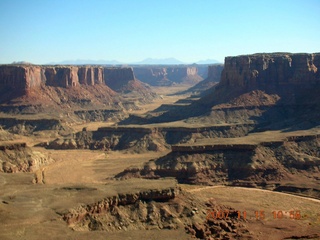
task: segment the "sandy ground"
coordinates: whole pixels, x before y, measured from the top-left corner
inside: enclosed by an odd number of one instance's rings
[[[40,169],[36,174],[42,180],[39,182],[44,182],[47,184],[80,183],[96,183],[100,184],[106,182],[108,178],[114,177],[118,173],[129,167],[141,167],[143,164],[151,159],[160,157],[168,153],[168,151],[164,152],[149,152],[141,154],[128,154],[120,152],[111,152],[84,150],[44,150],[39,148],[36,150],[44,152],[54,159],[55,159],[55,162]],[[44,175],[44,178],[40,177]]]

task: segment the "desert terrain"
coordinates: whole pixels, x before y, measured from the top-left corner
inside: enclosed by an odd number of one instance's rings
[[[271,53],[227,57],[224,64],[204,66],[135,66],[131,67],[73,66],[0,65],[0,186],[0,239],[212,239],[320,239],[320,97],[319,53],[308,54]]]

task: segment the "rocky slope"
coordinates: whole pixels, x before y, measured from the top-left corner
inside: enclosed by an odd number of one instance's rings
[[[170,85],[183,83],[184,84],[193,84],[197,83],[203,79],[204,79],[207,73],[205,69],[207,66],[197,65],[183,66],[134,66],[133,70],[135,74],[138,79],[153,86],[170,86]]]
[[[187,127],[143,127],[131,126],[106,127],[100,128],[96,131],[85,131],[79,132],[68,137],[59,138],[49,143],[46,147],[53,149],[92,149],[115,150],[125,150],[131,152],[135,152],[139,153],[147,151],[162,151],[170,148],[171,144],[192,143],[200,139],[219,137],[236,137],[243,136],[253,129],[253,126],[249,125],[231,125],[229,126],[203,127],[185,128]]]
[[[315,197],[320,198],[319,180],[320,162],[320,135],[311,135],[307,136],[288,137],[284,140],[280,140],[261,142],[257,144],[249,143],[245,143],[205,145],[178,145],[172,146],[172,152],[161,158],[154,160],[150,160],[142,169],[134,168],[130,168],[119,174],[115,177],[122,178],[139,177],[148,178],[175,177],[180,183],[190,183],[215,185],[216,184],[233,184],[239,186],[264,187],[277,190],[296,191]],[[303,183],[308,180],[308,186],[307,189]]]
[[[13,133],[23,135],[27,135],[33,133],[37,131],[51,130],[58,131],[56,132],[67,130],[60,120],[54,119],[39,119],[41,118],[36,119],[24,118],[23,118],[4,117],[0,118],[0,125],[5,129],[11,133]]]
[[[27,147],[25,143],[1,143],[0,148],[0,167],[1,165],[0,171],[7,173],[26,172],[33,172],[37,170],[42,166],[52,162],[54,160],[44,154],[33,150],[31,148]]]
[[[64,219],[73,230],[78,231],[101,231],[112,232],[136,230],[140,230],[165,229],[169,230],[183,228],[192,238],[201,239],[222,239],[239,237],[248,237],[250,233],[246,225],[246,220],[238,217],[236,210],[230,207],[219,204],[213,200],[202,202],[195,198],[191,194],[182,191],[176,186],[170,187],[171,183],[167,183],[167,185],[157,189],[152,188],[147,190],[131,191],[104,198],[91,204],[84,204],[80,205],[61,213]],[[228,218],[210,218],[207,213],[208,208],[213,211],[218,211],[230,213]],[[155,181],[167,181],[165,180],[152,180]]]

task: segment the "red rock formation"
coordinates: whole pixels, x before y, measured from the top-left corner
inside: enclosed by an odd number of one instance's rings
[[[91,109],[102,110],[113,108],[133,109],[138,108],[137,102],[125,99],[118,94],[114,90],[124,93],[129,93],[141,103],[145,103],[151,101],[156,96],[147,85],[134,78],[132,68],[105,68],[101,66],[37,66],[29,64],[30,65],[0,65],[0,111],[14,113],[37,113],[42,112],[53,113],[57,111],[68,110],[73,109],[78,110],[84,108],[87,110]],[[101,116],[107,116],[102,113]]]
[[[220,86],[225,86],[248,89],[256,89],[267,90],[282,85],[312,84],[320,82],[320,77],[318,69],[320,66],[320,53],[310,54],[303,53],[301,54],[279,53],[274,53],[272,54],[263,54],[245,55],[234,57],[225,57],[225,67],[222,73]]]
[[[220,83],[221,73],[223,69],[223,65],[221,64],[216,64],[214,65],[208,66],[208,74],[207,78],[202,81],[201,81],[192,87],[185,91],[181,92],[183,94],[189,93],[193,93],[196,94],[204,91],[212,87],[218,83],[219,81]]]
[[[101,67],[91,67],[86,66],[82,67],[79,67],[78,72],[79,83],[82,84],[89,85],[102,84],[104,81],[104,75],[103,68]]]
[[[78,71],[78,67],[66,67],[62,66],[64,67],[44,67],[46,79],[47,77],[46,85],[58,87],[71,87],[78,86],[79,84]]]
[[[93,85],[94,85],[94,72],[92,68],[85,67],[81,67],[81,69],[80,67],[78,71],[79,81],[80,79],[80,84]]]
[[[5,87],[9,86],[15,89],[21,89],[25,90],[40,87],[41,84],[58,87],[74,87],[80,84],[90,85],[101,84],[105,83],[109,86],[114,89],[120,88],[135,79],[132,68],[109,68],[86,66],[76,67],[78,66],[42,66],[26,65],[16,66],[4,65],[0,67],[0,86]]]
[[[214,64],[216,65],[212,65],[208,66],[208,75],[207,79],[210,79],[211,82],[220,82],[221,74],[222,71],[224,66],[223,64]]]
[[[0,86],[1,88],[8,87],[13,88],[18,92],[24,94],[26,94],[30,89],[39,87],[44,80],[44,75],[43,75],[41,67],[37,66],[27,65],[29,66],[4,66],[0,67]]]
[[[167,86],[176,83],[186,83],[193,84],[198,82],[202,80],[203,78],[199,76],[198,71],[198,67],[194,66],[187,66],[161,67],[157,66],[153,67],[147,66],[140,66],[138,67],[134,67],[134,72],[138,79],[151,85]]]
[[[116,91],[117,91],[121,90],[123,86],[127,85],[130,81],[135,80],[135,75],[134,77],[133,69],[128,67],[129,68],[104,68],[104,78],[106,85],[107,85],[112,89]]]

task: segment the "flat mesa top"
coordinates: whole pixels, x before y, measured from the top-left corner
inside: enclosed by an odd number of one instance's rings
[[[271,131],[252,133],[248,135],[243,137],[229,138],[214,138],[196,139],[196,142],[189,144],[179,144],[179,146],[189,146],[218,145],[235,145],[233,146],[240,145],[257,145],[262,143],[286,141],[289,137],[301,137],[316,136],[320,134],[320,129],[316,128],[314,129],[297,131],[293,132]]]

